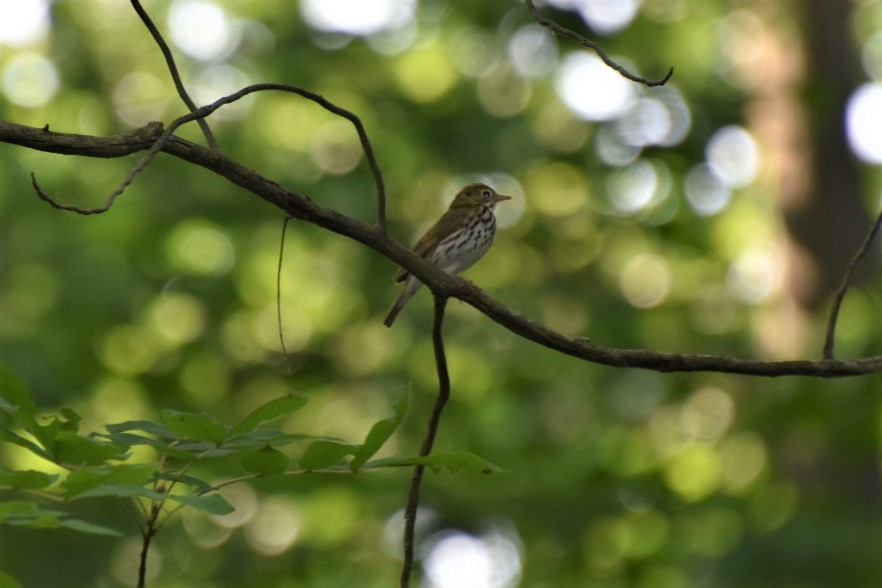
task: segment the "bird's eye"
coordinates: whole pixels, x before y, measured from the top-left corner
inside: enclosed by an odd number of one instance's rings
[[[481,192],[482,196],[486,199],[490,199],[492,195],[492,192],[488,189],[486,189]]]

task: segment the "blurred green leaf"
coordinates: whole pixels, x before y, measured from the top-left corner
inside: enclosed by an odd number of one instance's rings
[[[242,464],[245,469],[250,472],[262,475],[278,475],[284,473],[289,465],[289,458],[282,452],[268,445],[262,448],[245,453],[242,458]]]
[[[175,501],[195,509],[201,511],[216,515],[224,515],[229,514],[235,511],[234,507],[221,495],[217,493],[202,495],[188,495],[172,494],[168,496],[169,500]]]
[[[152,479],[155,465],[151,464],[121,464],[114,466],[102,466],[79,469],[71,472],[61,484],[67,498],[73,498],[99,486],[121,484],[144,485]]]
[[[113,536],[122,537],[122,533],[114,529],[100,525],[72,518],[64,518],[60,520],[60,525],[65,528],[88,534]]]
[[[4,572],[0,572],[0,588],[23,588],[23,585],[16,579],[8,574]]]
[[[105,442],[96,438],[86,437],[70,431],[57,432],[52,449],[53,453],[53,461],[61,464],[74,465],[86,464],[91,465],[101,464],[110,459],[123,459],[129,451],[128,447]]]
[[[160,439],[174,439],[175,436],[168,427],[162,424],[151,421],[143,420],[134,420],[120,423],[105,425],[105,429],[112,435],[136,430],[151,434]]]
[[[384,467],[395,467],[423,465],[437,472],[444,470],[454,473],[507,473],[508,470],[495,465],[488,461],[469,452],[445,452],[422,457],[392,457],[375,460],[366,464],[365,469]]]
[[[355,454],[360,448],[360,446],[334,441],[321,440],[313,443],[308,447],[298,462],[299,467],[306,470],[317,470],[327,468],[331,466],[339,464],[344,457]]]
[[[351,470],[356,471],[359,469],[379,450],[398,428],[406,415],[409,405],[410,395],[405,395],[394,404],[394,413],[392,417],[379,421],[373,425],[366,438],[364,443],[354,457],[351,464]]]
[[[307,404],[309,398],[304,395],[290,395],[272,400],[256,409],[250,413],[235,425],[231,431],[231,435],[236,435],[252,431],[258,426],[263,423],[286,415],[295,412]]]
[[[28,413],[33,413],[36,409],[36,405],[31,397],[27,384],[12,371],[7,365],[0,363],[0,399],[5,402],[0,403],[0,409],[8,410],[14,407],[19,409]]]
[[[0,467],[0,486],[6,486],[23,490],[32,489],[40,489],[48,487],[58,479],[58,475],[50,475],[39,471],[33,470],[11,471]]]
[[[207,441],[217,445],[221,445],[227,436],[227,428],[217,420],[209,415],[184,412],[167,409],[162,411],[162,420],[171,432],[179,438],[201,441]]]

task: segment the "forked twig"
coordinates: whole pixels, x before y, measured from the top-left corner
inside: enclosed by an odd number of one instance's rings
[[[534,4],[533,0],[525,0],[527,7],[538,24],[547,28],[554,33],[572,39],[584,47],[593,50],[606,65],[627,79],[651,87],[662,86],[668,82],[674,72],[674,67],[670,68],[668,72],[663,78],[655,80],[642,77],[632,73],[609,57],[598,43],[570,29],[543,15]]]
[[[155,25],[138,0],[131,0],[131,4],[145,26],[151,34],[163,55],[179,96],[191,113],[196,111],[197,107],[188,94],[181,78],[172,54],[168,45]],[[199,118],[198,123],[205,137],[210,149],[217,150],[219,145],[205,118]]]
[[[861,246],[852,259],[848,263],[845,274],[835,297],[828,321],[823,352],[823,358],[829,360],[834,359],[835,332],[842,304],[851,282],[852,275],[857,265],[867,252],[876,236],[882,226],[882,212],[880,212],[865,238]]]
[[[433,346],[439,385],[439,391],[428,422],[426,433],[420,453],[421,457],[428,456],[431,452],[438,430],[441,415],[450,395],[450,382],[443,342],[442,329],[444,314],[447,298],[444,294],[434,293],[434,316],[432,334]],[[408,588],[413,567],[415,530],[421,484],[425,468],[425,465],[416,465],[412,475],[405,513],[404,546],[404,558],[400,580],[400,588]]]
[[[136,175],[148,166],[156,156],[167,144],[177,129],[184,124],[207,117],[223,106],[237,101],[250,94],[262,91],[279,91],[296,94],[317,104],[326,110],[351,122],[355,128],[374,177],[378,201],[378,224],[381,232],[386,235],[385,202],[385,192],[383,176],[375,156],[372,145],[362,122],[356,114],[328,100],[319,94],[293,85],[273,83],[259,83],[247,86],[232,94],[222,97],[210,104],[201,107],[190,113],[175,119],[155,141],[145,156],[135,165],[122,183],[108,198],[103,206],[94,208],[83,208],[59,203],[41,190],[32,174],[33,184],[39,197],[54,207],[84,215],[99,214],[108,211],[115,200],[131,183]],[[162,127],[161,123],[150,123],[158,129]]]

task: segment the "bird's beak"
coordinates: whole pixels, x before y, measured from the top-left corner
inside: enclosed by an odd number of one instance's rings
[[[493,199],[493,202],[499,202],[511,199],[511,196],[500,194],[496,194]]]

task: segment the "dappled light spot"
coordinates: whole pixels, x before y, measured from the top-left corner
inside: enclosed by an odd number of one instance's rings
[[[113,577],[120,585],[128,587],[136,585],[134,580],[138,577],[138,568],[142,542],[140,536],[118,540],[110,564],[110,570]],[[150,549],[147,556],[146,575],[145,579],[148,586],[162,573],[165,563],[164,557],[159,549]]]
[[[741,517],[731,509],[724,507],[709,507],[695,511],[691,514],[684,516],[679,525],[683,532],[683,545],[701,555],[712,557],[718,557],[734,549],[744,534],[744,523]]]
[[[507,588],[517,585],[521,572],[521,563],[520,542],[514,532],[504,529],[494,529],[478,537],[459,531],[445,531],[429,539],[425,564],[425,574],[431,588]]]
[[[693,167],[686,175],[684,182],[684,189],[687,201],[696,213],[703,216],[711,216],[719,213],[729,204],[731,197],[731,189],[722,179],[713,167],[705,163]]]
[[[721,444],[719,450],[723,466],[722,485],[725,490],[732,494],[740,494],[749,490],[768,464],[768,456],[765,444],[760,436],[752,432],[739,432],[725,439]]]
[[[150,322],[157,332],[173,345],[178,345],[192,341],[202,334],[206,325],[206,310],[200,301],[192,295],[182,292],[163,292],[153,303],[149,309]]]
[[[556,102],[551,102],[543,106],[534,120],[532,127],[533,133],[541,144],[547,148],[560,152],[567,153],[576,151],[583,147],[588,137],[588,126],[578,123],[569,109]]]
[[[118,118],[128,125],[134,127],[142,126],[148,122],[162,119],[168,107],[171,96],[171,83],[159,78],[151,73],[143,71],[133,71],[120,79],[116,84],[111,95],[115,112]]]
[[[873,82],[865,84],[856,89],[849,98],[846,108],[846,130],[849,143],[853,152],[862,160],[871,164],[882,164],[882,84]]]
[[[785,257],[777,248],[770,245],[765,247],[753,247],[748,249],[737,258],[730,268],[726,280],[728,290],[736,297],[748,304],[757,304],[762,302],[781,288],[784,282],[785,268]]]
[[[339,120],[334,120],[326,123],[317,129],[312,138],[310,152],[311,157],[316,166],[324,172],[333,175],[343,175],[353,170],[358,164],[361,159],[362,149],[357,136],[350,122]]]
[[[308,25],[317,30],[324,32],[344,33],[357,36],[374,34],[385,29],[402,27],[413,19],[416,5],[415,0],[304,0],[301,4],[301,14]]]
[[[628,144],[615,125],[604,125],[599,128],[594,136],[595,150],[600,160],[609,165],[620,167],[630,164],[636,160],[642,152],[642,148],[634,145]]]
[[[627,26],[634,19],[641,4],[641,0],[551,0],[551,4],[560,6],[562,8],[576,8],[585,22],[593,30],[601,34],[608,35],[618,32]]]
[[[531,203],[541,213],[551,216],[569,216],[588,204],[590,190],[587,178],[581,170],[572,164],[560,162],[553,162],[539,165],[529,170],[526,181],[526,193],[530,195]]]
[[[478,96],[483,107],[491,115],[503,118],[512,117],[522,113],[529,103],[532,92],[531,87],[508,67],[499,65],[491,72],[478,80]]]
[[[468,78],[479,78],[489,73],[500,61],[502,54],[496,36],[480,28],[468,26],[459,29],[452,37],[450,48],[452,63],[459,72]]]
[[[695,391],[682,406],[680,419],[682,428],[685,434],[692,438],[703,441],[712,441],[722,437],[731,425],[734,418],[735,408],[733,400],[725,390],[712,386],[705,386]]]
[[[49,30],[50,20],[48,0],[6,0],[0,3],[0,46],[4,45],[12,47],[23,47],[31,45],[42,39]]]
[[[749,508],[753,524],[763,531],[770,532],[779,528],[789,521],[796,513],[799,505],[799,492],[793,485],[780,483],[770,485],[755,495],[749,504]]]
[[[727,185],[732,188],[744,187],[754,181],[759,171],[760,157],[758,146],[750,133],[741,127],[730,125],[717,130],[709,141],[706,148],[706,158],[716,175]]]
[[[189,538],[195,545],[203,549],[213,549],[219,547],[228,541],[233,536],[233,529],[228,527],[222,526],[217,522],[216,518],[194,509],[184,509],[181,515],[181,519],[183,527]]]
[[[228,486],[223,489],[223,495],[227,502],[233,506],[235,510],[231,513],[224,515],[214,515],[210,514],[206,515],[214,521],[217,525],[229,529],[233,529],[241,527],[247,524],[256,516],[260,503],[260,499],[256,491],[251,487],[246,484],[236,484]]]
[[[2,87],[3,93],[9,101],[19,106],[30,108],[35,108],[45,105],[53,99],[59,87],[59,77],[55,64],[45,56],[32,52],[21,52],[9,58],[2,70]]]
[[[235,262],[235,252],[232,244],[224,229],[208,220],[195,218],[183,221],[173,228],[166,241],[166,257],[175,270],[196,275],[220,276],[229,272]]]
[[[211,103],[223,96],[231,94],[252,83],[251,78],[240,69],[224,63],[214,63],[206,66],[198,75],[196,83],[192,85],[191,94],[195,103],[199,106]],[[214,112],[211,116],[211,121],[227,121],[238,120],[248,114],[253,103],[249,96],[223,107]]]
[[[563,101],[580,118],[593,121],[611,120],[619,117],[629,109],[637,97],[633,82],[627,80],[607,66],[595,55],[583,52],[574,52],[569,54],[561,61],[556,80],[556,90]]]
[[[615,171],[607,177],[607,189],[613,208],[619,213],[628,215],[637,213],[649,206],[660,196],[666,195],[660,189],[660,179],[655,168],[651,163],[644,160],[639,160],[632,164]]]
[[[261,500],[254,516],[244,527],[246,541],[255,550],[265,556],[274,556],[282,554],[290,548],[299,535],[301,526],[301,517],[297,503],[292,499],[282,496],[271,496]]]
[[[138,380],[114,376],[106,376],[97,382],[92,390],[89,409],[93,414],[95,419],[102,423],[113,423],[150,417],[151,411],[150,401],[148,392]]]
[[[13,336],[21,336],[29,333],[40,326],[39,319],[56,306],[59,296],[59,287],[57,274],[47,265],[32,263],[5,264],[2,279],[2,287],[0,287],[0,332]]]
[[[619,285],[623,295],[629,304],[638,308],[651,308],[659,305],[666,299],[670,291],[671,283],[670,269],[663,258],[652,253],[640,253],[629,260],[622,269],[619,278]]]
[[[719,487],[721,481],[722,471],[721,461],[719,455],[710,445],[695,442],[688,445],[668,462],[664,469],[664,478],[668,487],[682,498],[685,502],[695,502],[703,499],[714,493]]]
[[[166,349],[165,345],[153,328],[139,325],[121,325],[113,328],[102,338],[98,348],[98,356],[102,363],[110,370],[118,374],[132,376],[146,372],[154,366]]]
[[[442,98],[451,89],[458,79],[457,73],[450,61],[445,47],[437,41],[431,44],[409,52],[399,57],[395,65],[395,74],[398,85],[408,98],[416,102],[423,103],[432,103]]]
[[[175,0],[169,11],[169,27],[172,41],[184,53],[191,58],[203,61],[214,61],[221,60],[229,56],[238,44],[239,36],[239,29],[231,20],[222,6],[206,0]]]
[[[189,358],[181,367],[178,378],[183,392],[193,406],[206,408],[215,407],[223,400],[229,391],[231,376],[229,366],[223,357],[214,354],[204,353]]]
[[[509,59],[516,73],[520,76],[527,79],[537,78],[550,72],[558,61],[558,47],[554,37],[544,28],[537,25],[531,24],[520,28],[510,37],[507,49]]]
[[[627,144],[638,147],[659,144],[671,133],[672,121],[669,111],[660,100],[653,98],[641,98],[635,102],[629,110],[617,121],[618,129]]]

